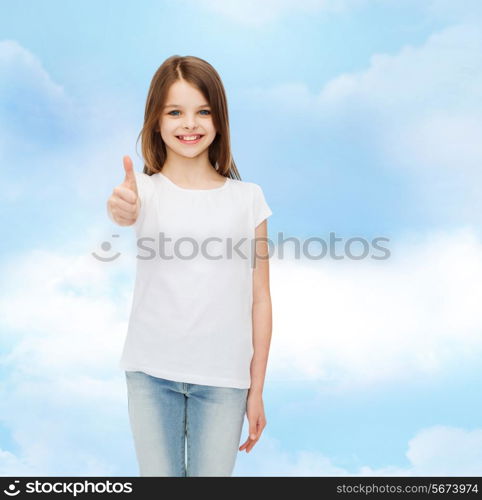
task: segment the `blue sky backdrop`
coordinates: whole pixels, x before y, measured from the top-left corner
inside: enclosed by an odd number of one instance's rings
[[[301,239],[339,237],[337,256],[349,238],[389,238],[390,259],[369,258],[381,253],[371,246],[368,259],[297,259],[287,248],[283,258],[275,245],[271,263],[273,334],[264,397],[268,425],[251,454],[239,453],[235,475],[480,475],[482,468],[482,405],[480,401],[482,340],[482,249],[481,218],[482,110],[482,3],[476,0],[244,0],[240,1],[188,0],[116,2],[29,1],[0,3],[0,219],[2,223],[0,329],[0,475],[138,475],[128,419],[125,380],[117,365],[126,331],[135,274],[135,238],[132,228],[118,228],[106,216],[105,203],[113,188],[123,180],[122,156],[130,155],[137,170],[142,171],[141,147],[134,144],[142,125],[147,90],[155,70],[171,54],[194,55],[209,61],[220,73],[228,96],[233,152],[242,179],[260,184],[273,213],[268,222],[270,238],[275,242],[279,233]],[[108,265],[91,257],[106,240],[122,256]],[[353,255],[363,249],[353,243]]]

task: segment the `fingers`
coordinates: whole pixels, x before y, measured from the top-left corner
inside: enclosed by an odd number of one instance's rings
[[[113,189],[113,195],[120,200],[121,200],[130,204],[135,204],[137,200],[138,196],[131,189],[127,187],[123,184],[120,185]]]
[[[126,218],[119,215],[116,215],[116,219],[119,225],[124,226],[129,226],[133,224],[136,221],[131,218]]]
[[[131,225],[135,223],[140,211],[140,200],[132,161],[128,155],[123,157],[123,163],[125,174],[124,180],[119,186],[115,187],[111,196],[108,201],[108,207],[110,215],[119,225]]]
[[[132,225],[137,219],[140,209],[140,200],[130,189],[120,186],[119,186],[114,189],[113,193],[108,202],[112,216],[116,222],[122,225]]]
[[[248,438],[239,448],[239,451],[244,451],[242,450],[246,449],[246,453],[248,453],[253,449],[254,445],[258,442],[261,435],[262,430],[261,427],[257,433],[250,432]]]
[[[244,449],[246,449],[246,453],[249,453],[259,439],[259,437],[253,440],[251,437],[247,437],[249,438],[240,446],[239,451],[241,451]]]
[[[138,194],[137,185],[132,161],[129,156],[123,156],[123,162],[125,174],[125,178],[123,184],[125,186],[132,190],[136,195]]]
[[[239,452],[245,449],[248,454],[255,445],[259,439],[264,428],[267,424],[262,420],[260,420],[255,423],[250,424],[249,431],[249,435],[246,441],[239,447]]]

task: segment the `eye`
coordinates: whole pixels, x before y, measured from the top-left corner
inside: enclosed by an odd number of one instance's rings
[[[172,115],[172,113],[179,113],[179,111],[178,110],[174,110],[167,113],[169,114],[167,115],[176,116],[178,115]],[[209,114],[203,116],[207,116],[211,114],[211,111],[207,110],[201,110],[200,113],[205,112]]]

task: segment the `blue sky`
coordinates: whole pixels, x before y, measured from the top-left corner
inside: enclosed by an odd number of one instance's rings
[[[349,237],[389,237],[389,260],[296,259],[291,255],[272,257],[273,338],[264,395],[268,426],[251,454],[240,453],[234,474],[251,475],[479,475],[482,468],[482,405],[474,396],[481,384],[482,325],[481,162],[482,7],[478,1],[300,0],[114,2],[4,2],[0,22],[0,216],[2,223],[0,329],[1,334],[0,475],[137,475],[137,468],[127,417],[125,382],[117,366],[126,330],[135,270],[133,229],[114,227],[105,214],[105,201],[123,177],[122,157],[127,153],[141,172],[140,144],[134,145],[142,124],[146,94],[154,71],[170,54],[195,55],[209,61],[220,73],[228,96],[233,154],[243,180],[259,183],[273,212],[268,224],[270,237],[328,238],[331,231],[341,238],[338,254]],[[114,235],[121,258],[106,266],[90,256]]]

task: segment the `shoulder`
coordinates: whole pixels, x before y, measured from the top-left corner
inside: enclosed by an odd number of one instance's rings
[[[154,181],[153,177],[157,174],[150,175],[134,170],[137,186],[141,196],[146,197],[154,192]]]
[[[134,173],[137,181],[144,183],[152,183],[152,175],[149,175],[145,173],[134,170]]]
[[[244,181],[236,179],[230,179],[232,186],[236,189],[245,194],[249,194],[249,195],[253,196],[257,194],[261,191],[262,191],[260,186],[254,182]]]
[[[235,196],[240,202],[244,204],[248,204],[256,210],[258,207],[266,204],[264,193],[260,185],[254,182],[244,181],[239,180],[235,179],[231,179],[231,183],[233,187],[232,193],[234,192],[236,196]]]

